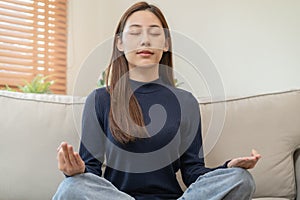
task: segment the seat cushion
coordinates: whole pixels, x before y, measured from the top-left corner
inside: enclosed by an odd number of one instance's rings
[[[35,200],[46,199],[51,199],[56,190],[58,185],[64,177],[57,167],[56,152],[57,147],[62,141],[66,141],[73,145],[76,150],[78,147],[80,135],[81,114],[85,98],[57,95],[27,94],[15,92],[0,91],[0,103],[1,107],[0,118],[1,125],[0,138],[0,155],[1,159],[0,170],[0,199],[8,199],[12,200],[25,199]]]
[[[252,148],[256,149],[263,156],[254,169],[250,171],[254,177],[257,186],[256,190],[255,197],[274,197],[290,199],[295,199],[296,193],[294,162],[293,156],[295,151],[300,147],[300,90],[293,91],[255,96],[229,100],[225,102],[219,102],[211,103],[202,101],[200,105],[202,118],[205,155],[207,165],[211,167],[219,165],[230,159],[237,157],[250,155]],[[222,118],[216,113],[212,114],[214,110],[220,110],[223,106],[226,117]],[[221,130],[216,130],[215,126],[222,126]],[[215,124],[213,122],[214,117],[219,117]]]

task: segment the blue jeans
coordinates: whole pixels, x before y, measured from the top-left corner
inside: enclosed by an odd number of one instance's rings
[[[199,177],[194,183],[190,185],[184,193],[178,200],[251,200],[255,189],[255,183],[250,173],[246,170],[239,168],[229,168],[227,169],[218,169]],[[103,178],[90,173],[82,174],[67,178],[62,182],[52,200],[94,200],[98,199],[105,200],[134,200],[134,198],[125,193],[120,191],[107,180]]]

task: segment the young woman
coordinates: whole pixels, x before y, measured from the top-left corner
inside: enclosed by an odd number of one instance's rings
[[[255,166],[261,155],[253,151],[251,156],[233,159],[218,167],[211,169],[205,167],[203,156],[200,117],[199,107],[197,101],[191,93],[175,87],[173,79],[172,48],[171,37],[167,23],[161,11],[155,6],[143,2],[139,2],[130,7],[124,14],[119,22],[114,40],[112,58],[108,68],[106,83],[107,87],[94,90],[87,98],[83,114],[81,143],[79,153],[75,152],[72,146],[64,142],[58,147],[58,167],[67,177],[60,185],[53,199],[100,199],[118,200],[135,199],[143,200],[182,199],[193,200],[197,199],[210,200],[218,200],[223,199],[238,200],[251,199],[255,189],[255,184],[250,174],[247,170]],[[184,193],[177,182],[175,174],[180,168],[183,180],[188,189]],[[106,168],[103,178],[101,167],[104,161],[106,156]]]

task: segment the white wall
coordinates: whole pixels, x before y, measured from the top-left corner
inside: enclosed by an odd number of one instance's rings
[[[212,0],[158,1],[147,1],[153,3],[162,9],[172,30],[179,32],[203,49],[214,64],[223,82],[224,89],[227,96],[244,96],[300,88],[300,1],[296,0],[229,0],[223,1]],[[69,18],[69,43],[68,94],[87,95],[93,87],[98,75],[95,70],[82,70],[83,61],[94,48],[113,36],[114,31],[120,17],[125,10],[136,1],[132,0],[113,1],[103,0],[73,0],[68,2],[70,7]],[[175,55],[175,70],[182,76],[186,77],[184,88],[192,90],[196,96],[208,96],[209,92],[204,83],[205,77],[195,76],[195,72],[187,61]],[[105,56],[101,56],[101,65],[98,70],[105,68],[112,50],[108,48]],[[188,88],[188,83],[192,85],[192,88]],[[79,78],[75,77],[79,72]]]

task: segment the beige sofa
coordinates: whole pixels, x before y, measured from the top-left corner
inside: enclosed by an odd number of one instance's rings
[[[264,200],[271,200],[296,199],[296,194],[300,200],[300,187],[296,188],[300,183],[300,91],[291,91],[272,94],[268,94],[250,97],[231,99],[224,102],[211,102],[199,99],[202,118],[204,143],[207,166],[215,166],[231,158],[249,154],[252,148],[257,149],[263,156],[255,169],[250,171],[254,176],[257,186],[255,197]],[[56,149],[61,141],[67,141],[77,148],[79,143],[81,114],[85,99],[84,97],[77,97],[54,95],[44,95],[28,94],[0,91],[0,103],[1,107],[0,122],[0,156],[1,160],[0,167],[0,199],[7,200],[33,200],[50,199],[60,182],[65,177],[57,170]],[[225,118],[216,121],[222,124],[221,132],[214,129],[215,125],[213,119],[217,116],[213,113],[220,108],[225,108]]]

